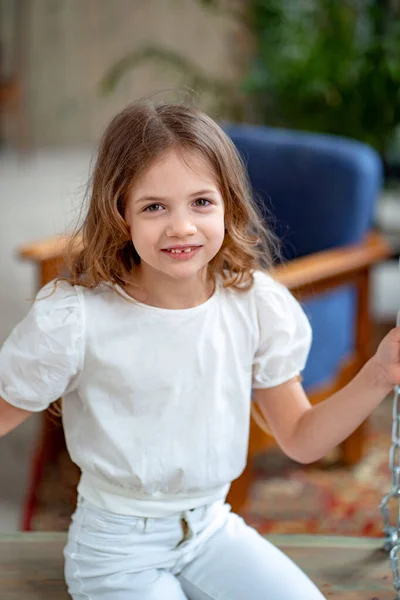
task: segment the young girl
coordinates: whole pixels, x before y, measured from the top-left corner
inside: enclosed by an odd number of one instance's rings
[[[246,463],[251,402],[256,402],[283,451],[301,463],[314,462],[347,437],[400,381],[400,327],[389,333],[373,356],[349,385],[321,404],[311,408],[298,377],[305,365],[311,338],[309,322],[293,296],[262,269],[271,265],[271,235],[264,232],[249,191],[245,170],[231,141],[210,118],[198,111],[178,105],[128,107],[111,122],[101,142],[87,215],[82,227],[83,247],[71,264],[68,277],[42,289],[25,319],[14,329],[0,353],[0,434],[6,434],[34,412],[44,410],[56,399],[63,396],[63,421],[69,454],[82,471],[78,500],[65,550],[65,576],[73,600],[250,600],[320,600],[324,598],[310,580],[283,554],[244,523],[225,502],[230,483],[240,475]]]

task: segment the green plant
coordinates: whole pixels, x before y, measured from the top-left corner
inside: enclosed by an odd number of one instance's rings
[[[255,56],[253,65],[245,79],[245,89],[256,105],[256,112],[261,122],[309,130],[314,130],[350,136],[371,144],[385,156],[400,120],[400,8],[398,0],[307,0],[253,0],[249,3],[247,15],[255,39]]]

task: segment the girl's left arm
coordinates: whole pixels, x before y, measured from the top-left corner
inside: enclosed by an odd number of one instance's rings
[[[275,387],[254,390],[254,397],[274,436],[284,452],[294,460],[303,463],[310,463],[318,460],[348,437],[381,402],[394,386],[400,384],[400,327],[395,327],[382,341],[375,354],[346,386],[322,402],[314,406],[311,405],[301,384],[297,378]]]

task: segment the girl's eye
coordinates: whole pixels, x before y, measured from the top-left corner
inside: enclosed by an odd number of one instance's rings
[[[150,205],[144,209],[144,212],[158,212],[163,207],[159,204],[153,204],[151,205]]]
[[[197,202],[197,206],[202,207],[206,207],[212,204],[211,203],[209,200],[208,200],[204,198],[199,198],[195,200],[195,205]]]

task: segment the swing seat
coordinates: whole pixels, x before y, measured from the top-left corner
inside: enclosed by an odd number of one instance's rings
[[[327,598],[334,600],[362,600],[378,598],[382,600],[393,600],[395,595],[388,555],[380,551],[384,542],[380,539],[312,536],[303,535],[283,536],[276,535],[267,538],[292,559],[308,575]],[[66,542],[66,533],[21,533],[14,535],[0,535],[0,587],[2,600],[17,598],[21,600],[36,600],[40,598],[52,598],[52,600],[68,600],[69,596],[66,589],[63,572],[63,548]]]

